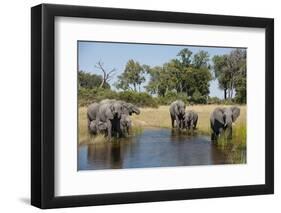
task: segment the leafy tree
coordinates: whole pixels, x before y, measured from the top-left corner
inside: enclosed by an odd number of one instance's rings
[[[91,89],[100,87],[101,84],[103,79],[102,76],[90,73],[83,71],[79,71],[78,74],[78,84],[80,88],[82,88]],[[104,88],[109,89],[110,87],[110,85],[108,83],[104,83]]]
[[[124,72],[120,75],[118,77],[118,83],[117,81],[116,86],[118,89],[127,90],[132,90],[137,91],[137,87],[139,92],[140,92],[140,88],[141,84],[145,81],[144,72],[145,68],[148,68],[145,66],[141,66],[138,61],[137,63],[132,59],[127,62]]]
[[[182,66],[187,67],[191,64],[191,61],[192,51],[191,51],[187,48],[185,48],[181,50],[177,55],[180,59],[179,60]]]
[[[238,102],[242,103],[246,103],[246,50],[236,49],[232,51],[231,50],[230,54],[226,54],[222,56],[214,56],[213,59],[214,66],[213,67],[215,76],[218,80],[220,88],[224,90],[224,98],[232,99],[235,92],[235,98]]]
[[[212,60],[213,60],[213,67],[215,78],[217,78],[217,79],[219,83],[219,88],[224,90],[224,99],[228,99],[227,98],[228,82],[230,81],[230,77],[226,71],[227,68],[226,67],[227,55],[221,55],[223,56],[217,55],[215,56],[214,56]]]
[[[150,81],[146,87],[147,91],[152,94],[156,94],[161,97],[163,97],[171,91],[174,91],[178,93],[185,93],[187,98],[192,97],[194,92],[200,93],[200,97],[206,100],[208,96],[209,92],[209,83],[212,78],[209,68],[209,56],[207,52],[201,51],[196,54],[192,58],[192,52],[186,48],[178,53],[176,58],[167,63],[162,66],[158,66],[150,68],[148,73],[150,76]]]
[[[193,60],[193,66],[198,69],[201,68],[208,68],[209,66],[208,61],[209,63],[209,56],[208,52],[202,50],[200,51],[196,54],[194,55]]]

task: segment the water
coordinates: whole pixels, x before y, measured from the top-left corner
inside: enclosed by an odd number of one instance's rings
[[[80,145],[78,153],[78,170],[118,169],[125,168],[138,168],[163,167],[202,165],[230,164],[237,163],[245,163],[246,154],[245,150],[238,149],[232,146],[224,146],[223,148],[213,144],[208,136],[198,135],[189,136],[189,135],[168,129],[146,129],[140,134],[136,136],[122,139],[114,142],[109,142],[87,145]]]

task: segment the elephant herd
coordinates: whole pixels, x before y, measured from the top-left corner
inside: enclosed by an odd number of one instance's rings
[[[133,113],[140,114],[140,109],[136,105],[123,101],[112,99],[106,99],[99,102],[92,103],[88,107],[87,113],[88,127],[89,132],[93,134],[102,134],[106,135],[110,139],[112,136],[117,137],[128,136],[129,132],[131,128],[132,124],[130,117]],[[211,140],[216,140],[225,131],[227,138],[232,138],[232,123],[236,121],[240,114],[240,109],[236,106],[224,108],[218,107],[214,109],[210,116]],[[186,106],[184,102],[180,100],[177,100],[172,103],[169,108],[171,120],[171,124],[172,128],[193,130],[196,129],[197,124],[198,120],[198,115],[195,111],[191,110],[186,111]]]
[[[233,106],[235,107],[228,107],[226,108],[218,107],[214,109],[210,116],[211,138],[212,141],[217,140],[220,135],[224,132],[226,133],[226,136],[229,140],[232,136],[232,125],[240,115],[240,108]],[[179,100],[173,102],[170,106],[170,112],[172,129],[175,127],[174,123],[176,120],[176,128],[181,129],[192,129],[192,130],[196,129],[198,118],[198,114],[191,110],[185,111],[186,106],[184,102]]]
[[[90,133],[94,134],[98,134],[100,133],[106,135],[109,139],[113,136],[120,137],[128,135],[131,128],[132,124],[130,117],[133,113],[140,114],[140,111],[138,107],[130,103],[123,101],[116,100],[112,99],[106,99],[99,102],[95,102],[89,105],[87,111],[88,129]]]

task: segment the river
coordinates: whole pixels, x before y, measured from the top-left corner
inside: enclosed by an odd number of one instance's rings
[[[102,143],[83,145],[78,145],[78,170],[90,170],[111,169],[134,168],[166,167],[183,166],[206,165],[231,164],[246,163],[246,150],[242,149],[238,149],[233,146],[229,146],[219,147],[211,142],[209,136],[199,135],[192,135],[192,136],[175,131],[171,131],[171,129],[160,128],[158,129],[145,129],[139,134],[135,136],[121,139],[117,141]]]

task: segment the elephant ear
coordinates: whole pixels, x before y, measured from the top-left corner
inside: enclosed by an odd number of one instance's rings
[[[108,119],[113,119],[114,118],[113,113],[115,109],[113,105],[114,104],[110,104],[108,108],[107,107],[107,112],[106,112]]]
[[[225,108],[221,108],[219,107],[215,109],[214,114],[214,118],[218,121],[223,124],[225,124],[226,117],[225,112]]]
[[[235,122],[239,116],[240,114],[240,108],[236,107],[231,107],[232,113],[232,121]]]
[[[111,112],[114,112],[114,108],[115,109],[113,104],[109,104],[111,105],[109,107]]]

